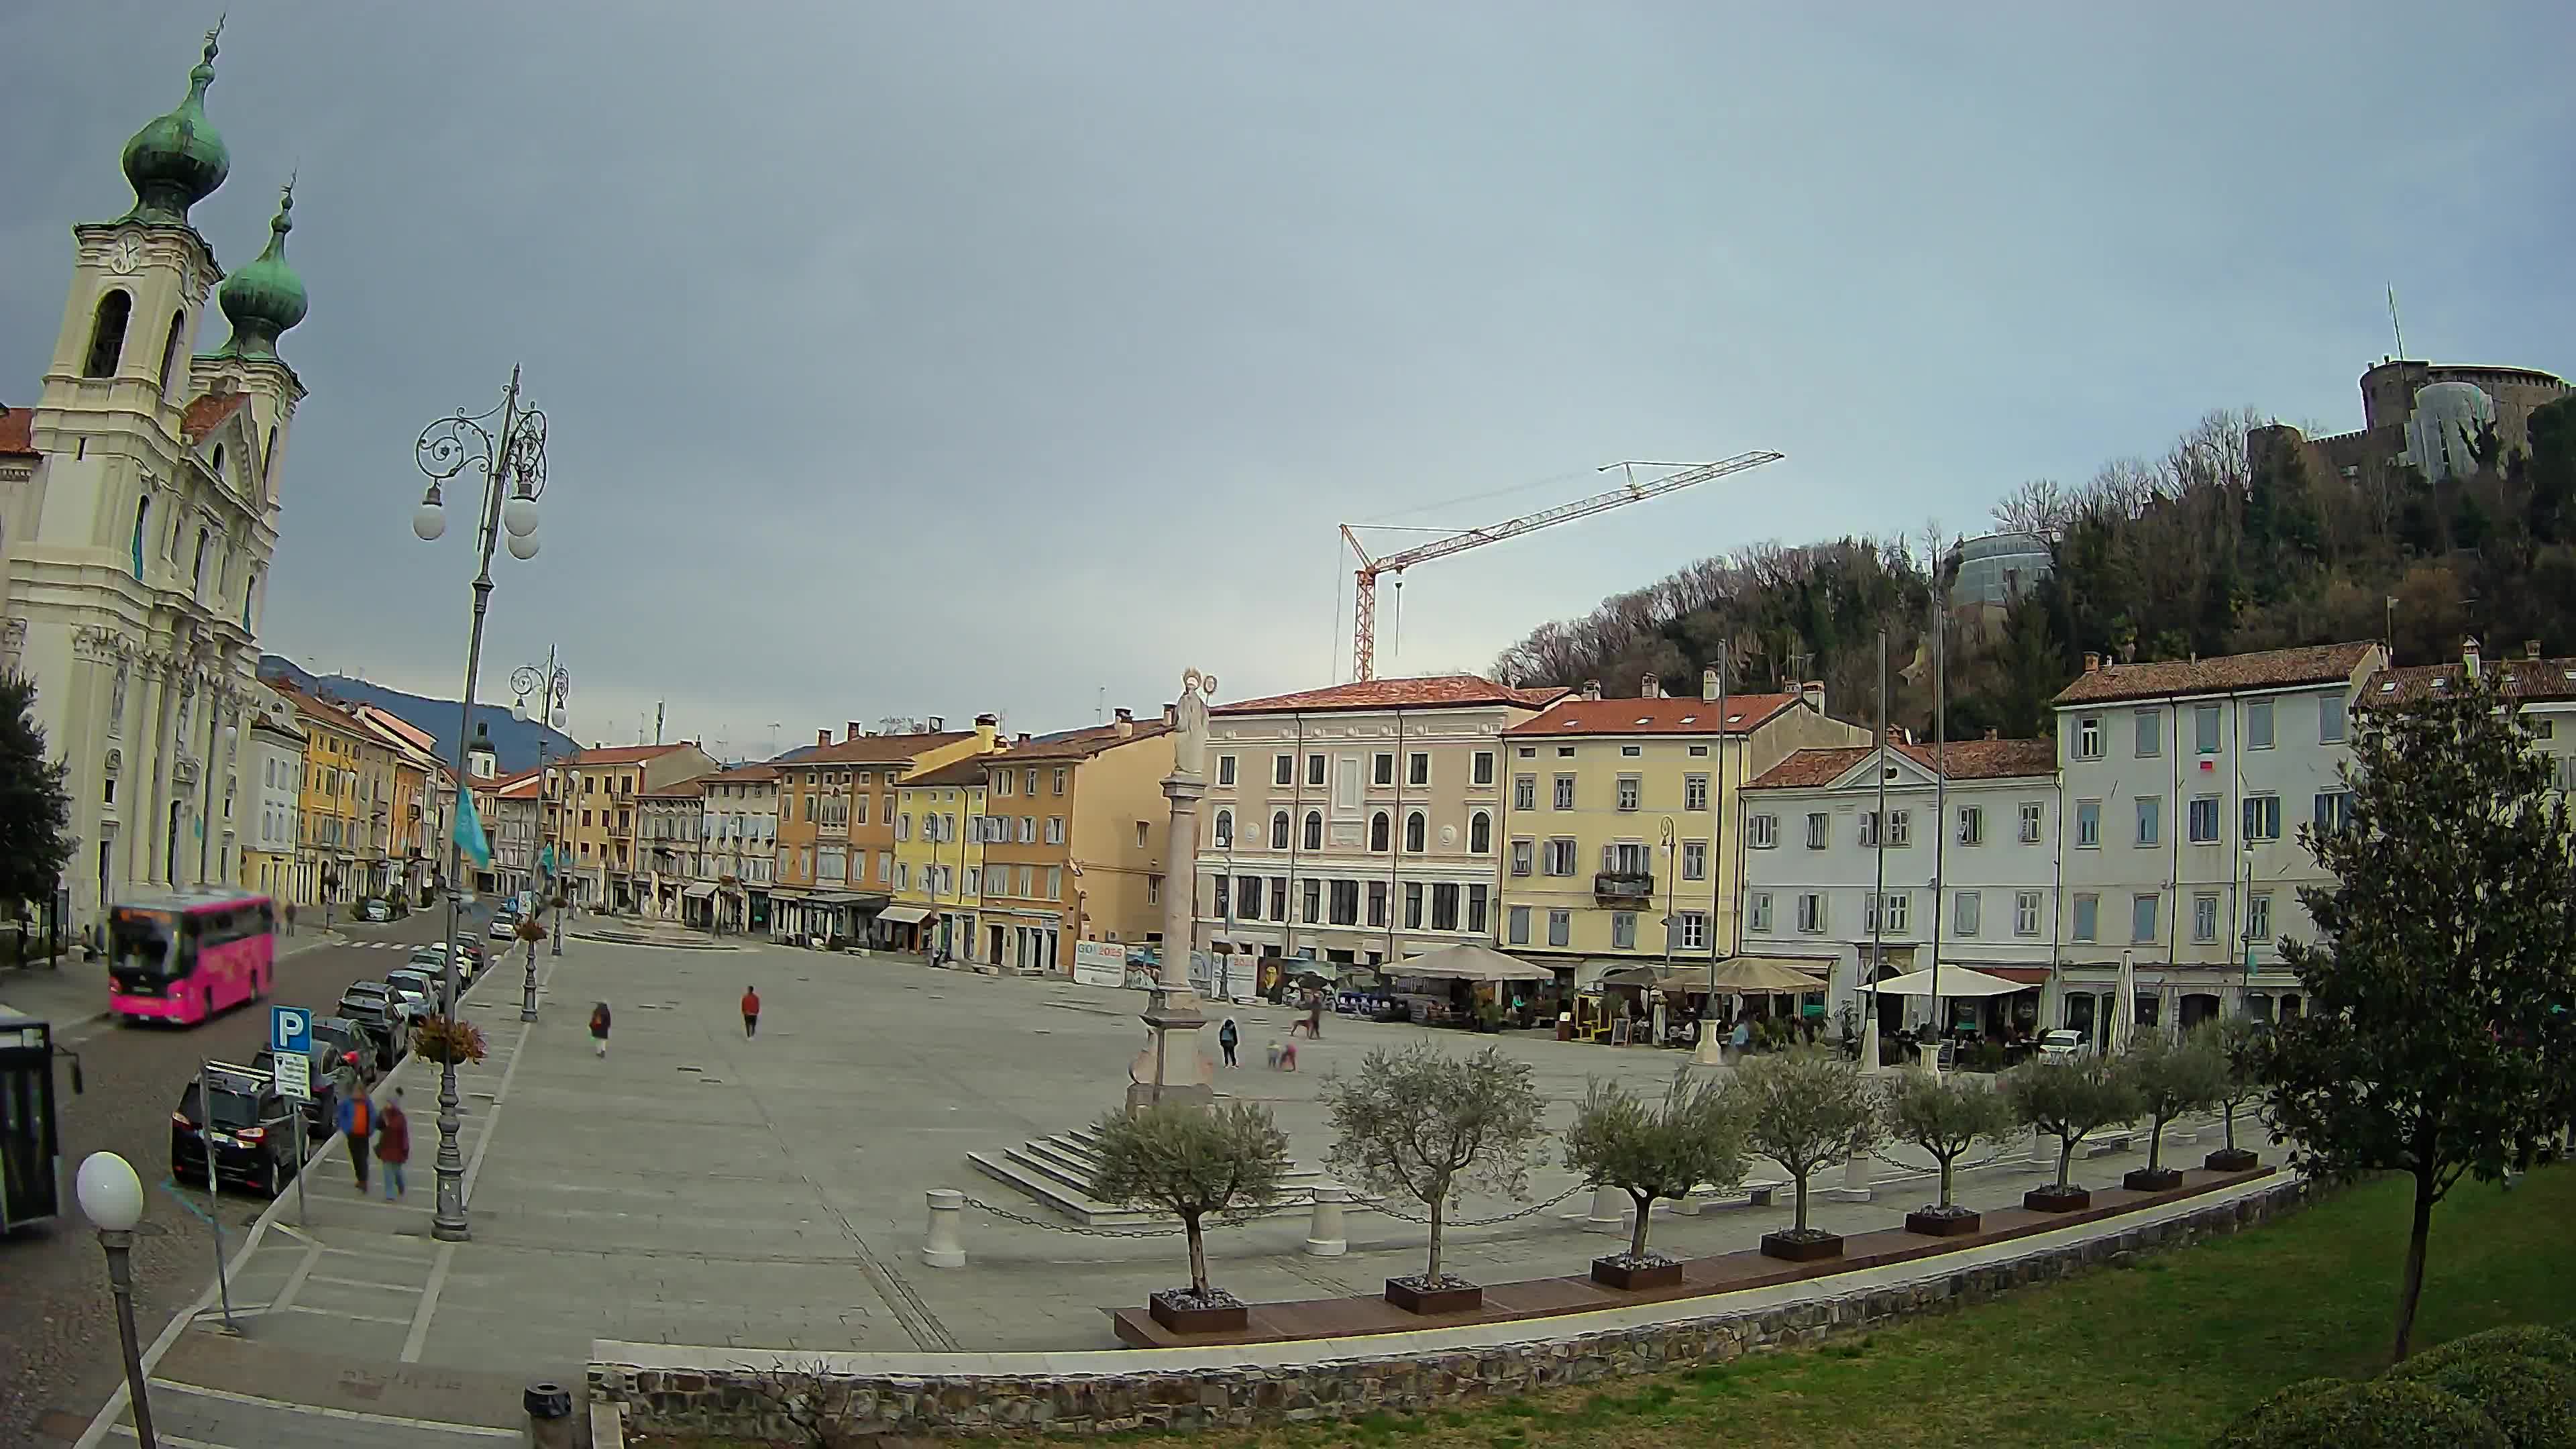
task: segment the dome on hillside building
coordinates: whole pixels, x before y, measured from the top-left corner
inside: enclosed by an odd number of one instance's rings
[[[200,63],[190,72],[190,91],[176,109],[146,124],[125,144],[121,166],[135,193],[136,203],[125,219],[165,225],[189,225],[188,208],[217,190],[229,172],[229,155],[223,140],[206,118],[203,101],[213,76],[219,28],[208,33]]]
[[[2419,469],[2428,481],[2437,482],[2474,473],[2478,466],[2475,447],[2497,418],[2493,400],[2480,387],[2462,380],[2427,384],[2415,393],[2413,414],[2406,424],[2406,460]]]

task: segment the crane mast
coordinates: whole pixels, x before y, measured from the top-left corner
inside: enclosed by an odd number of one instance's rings
[[[1351,524],[1340,525],[1342,534],[1358,561],[1354,607],[1354,678],[1363,681],[1374,678],[1374,644],[1377,582],[1383,574],[1401,574],[1406,568],[1680,490],[1781,459],[1782,453],[1758,449],[1712,463],[1688,465],[1616,463],[1599,470],[1670,467],[1677,470],[1639,483],[1632,477],[1618,488],[1476,529],[1470,529],[1374,559]]]

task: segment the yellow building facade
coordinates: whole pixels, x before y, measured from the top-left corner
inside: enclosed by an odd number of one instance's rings
[[[304,736],[302,788],[298,803],[298,837],[296,842],[295,899],[304,904],[348,905],[367,891],[372,863],[382,862],[381,851],[373,845],[368,791],[380,782],[390,790],[390,750],[350,714],[318,697],[279,685],[276,691],[294,707],[296,724]]]
[[[984,854],[983,828],[988,787],[985,759],[969,757],[906,775],[897,783],[893,849],[895,858],[891,903],[878,919],[894,924],[897,943],[943,958],[974,959]]]
[[[1509,953],[1573,969],[1579,987],[1624,964],[1708,962],[1737,952],[1743,845],[1737,823],[1736,791],[1796,749],[1868,743],[1869,731],[1824,715],[1820,686],[1804,692],[1721,696],[1713,673],[1696,697],[1671,697],[1648,675],[1639,697],[1603,699],[1593,686],[1502,732],[1505,784],[1500,830],[1504,843],[1499,945]]]

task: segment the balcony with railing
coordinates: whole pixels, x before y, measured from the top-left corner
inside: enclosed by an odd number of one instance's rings
[[[1606,903],[1634,903],[1652,901],[1655,889],[1655,876],[1650,872],[1607,870],[1595,873],[1594,886],[1596,900]]]

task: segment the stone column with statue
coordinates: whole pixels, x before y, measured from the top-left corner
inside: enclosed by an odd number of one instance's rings
[[[1203,1105],[1213,1100],[1214,1071],[1198,1036],[1205,1024],[1189,974],[1196,947],[1195,899],[1198,803],[1207,789],[1203,769],[1208,730],[1207,696],[1216,688],[1216,677],[1187,669],[1175,711],[1174,767],[1161,786],[1171,806],[1165,856],[1161,966],[1143,1018],[1152,1039],[1131,1065],[1128,1107],[1175,1103]]]

